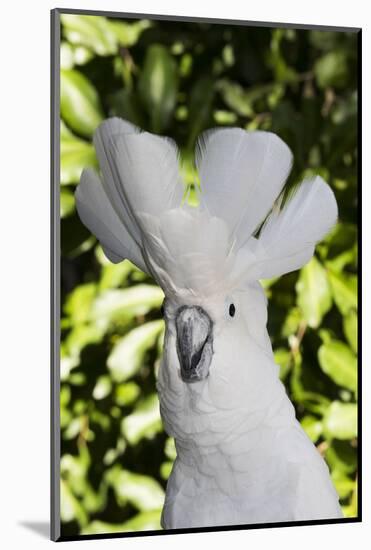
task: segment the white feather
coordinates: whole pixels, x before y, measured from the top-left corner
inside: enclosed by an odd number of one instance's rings
[[[158,216],[163,211],[180,206],[184,192],[184,188],[179,174],[178,153],[176,146],[172,140],[154,135],[147,132],[138,134],[120,135],[112,139],[112,158],[117,171],[125,198],[132,212],[134,218],[138,221],[136,214],[138,211]]]
[[[114,263],[118,263],[124,259],[129,259],[144,271],[148,271],[145,265],[140,247],[133,241],[109,200],[98,174],[91,169],[85,169],[82,174],[79,185],[75,193],[76,207],[79,215],[82,221],[91,232],[97,237],[101,244],[106,256]]]
[[[122,136],[139,133],[141,129],[126,121],[115,117],[106,120],[100,124],[93,136],[93,140],[102,174],[102,181],[105,191],[110,203],[125,226],[129,234],[135,242],[139,245],[141,244],[141,235],[126,199],[113,157],[112,144],[112,140],[118,136]]]
[[[145,230],[145,237],[144,246],[154,270],[157,274],[161,285],[165,287],[167,291],[179,292],[186,289],[196,295],[226,290],[228,283],[228,277],[231,267],[228,256],[231,247],[230,238],[227,225],[222,219],[210,216],[205,212],[183,205],[182,207],[164,211],[161,215],[156,217],[140,213],[139,217]]]
[[[201,205],[208,210],[210,214],[220,217],[226,221],[230,229],[235,235],[239,243],[243,243],[250,237],[267,215],[274,201],[281,191],[292,165],[292,154],[289,148],[279,137],[272,133],[261,131],[248,132],[237,128],[229,128],[220,130],[212,130],[205,133],[199,138],[196,153],[196,162],[201,183]]]
[[[154,275],[141,245],[145,239],[138,216],[138,211],[157,216],[164,210],[180,206],[184,190],[179,173],[177,148],[172,140],[144,132],[129,122],[114,117],[103,122],[96,131],[93,139],[102,175],[102,183],[92,171],[84,171],[76,193],[79,214],[83,222],[100,240],[107,256],[112,262],[118,262],[125,258],[129,258],[141,269]]]
[[[145,132],[125,121],[113,117],[103,122],[96,131],[94,138],[94,142],[103,176],[103,181],[107,195],[126,226],[129,233],[139,245],[144,237],[138,224],[137,211],[144,212],[157,215],[164,210],[179,206],[183,197],[184,189],[179,173],[178,150],[173,140]]]
[[[249,272],[249,277],[264,278],[269,278],[281,275],[300,268],[313,256],[315,244],[325,236],[336,222],[338,213],[336,200],[333,192],[323,179],[318,176],[316,178],[304,180],[303,182],[281,210],[277,208],[272,211],[261,231],[255,251],[257,260]]]

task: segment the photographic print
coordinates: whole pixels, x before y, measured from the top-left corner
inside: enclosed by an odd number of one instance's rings
[[[53,325],[52,352],[52,538],[56,540],[350,521],[359,521],[360,440],[358,416],[358,200],[359,118],[358,106],[360,30],[142,15],[54,10],[52,14],[52,150]]]

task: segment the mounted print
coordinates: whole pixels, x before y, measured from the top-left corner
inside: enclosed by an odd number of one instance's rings
[[[357,96],[361,30],[70,10],[52,11],[52,240],[53,244],[52,317],[52,480],[51,512],[53,540],[63,540],[360,521],[360,446],[357,399],[359,393],[357,288],[359,116]]]

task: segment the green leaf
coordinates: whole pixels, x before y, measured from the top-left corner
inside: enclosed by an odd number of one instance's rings
[[[332,303],[331,294],[326,271],[314,256],[309,263],[302,268],[296,287],[297,295],[297,302],[302,312],[304,318],[311,328],[317,328],[321,323],[323,316],[330,310]]]
[[[282,337],[287,338],[297,333],[301,320],[302,320],[300,308],[294,307],[289,310],[281,329],[281,333]]]
[[[188,133],[188,140],[187,142],[189,150],[193,149],[194,144],[198,136],[204,129],[208,127],[211,121],[212,106],[215,90],[215,83],[211,78],[203,76],[197,80],[196,80],[191,89],[189,98],[188,121],[189,128]]]
[[[84,422],[84,421],[83,417],[78,417],[72,418],[65,430],[63,432],[63,439],[68,440],[74,439],[79,435],[82,430]],[[77,485],[75,479],[74,481],[75,491]],[[65,456],[71,456],[69,455],[64,455],[63,459],[65,460]]]
[[[348,96],[341,101],[337,102],[332,110],[332,121],[336,124],[342,124],[346,123],[349,119],[353,118],[354,119],[357,115],[358,108],[357,103],[357,91],[355,90]]]
[[[275,80],[279,82],[295,82],[297,79],[297,74],[295,70],[287,64],[282,45],[283,41],[291,36],[284,29],[273,29],[270,50],[267,57],[275,76]]]
[[[328,448],[325,455],[326,461],[329,465],[332,470],[338,470],[346,474],[353,474],[357,469],[357,449],[352,446],[349,441],[334,440]]]
[[[61,98],[60,102],[62,118],[72,129],[83,136],[90,137],[94,131],[103,119],[103,115],[98,94],[91,82],[79,71],[72,69],[71,70],[61,69]]]
[[[173,462],[171,461],[166,461],[162,463],[160,467],[160,474],[162,478],[162,479],[167,480],[169,477],[171,473],[173,466]]]
[[[354,480],[350,478],[340,471],[338,470],[334,470],[331,476],[337,492],[341,500],[345,498],[353,491],[355,484]]]
[[[103,332],[101,328],[95,325],[83,324],[78,324],[71,330],[65,340],[66,350],[70,358],[74,359],[79,358],[81,351],[87,346],[91,344],[96,344],[101,341],[103,336]],[[77,365],[73,361],[71,369],[72,367]]]
[[[74,212],[75,206],[75,202],[73,193],[68,189],[64,189],[62,188],[60,192],[60,214],[62,218],[66,217]]]
[[[344,333],[353,351],[357,354],[358,334],[358,322],[357,313],[352,309],[343,319],[343,327]]]
[[[357,360],[354,354],[349,347],[340,341],[333,340],[321,345],[318,352],[318,358],[321,368],[333,381],[339,385],[355,392],[357,389]]]
[[[321,50],[326,51],[333,50],[335,47],[340,33],[329,31],[322,31],[324,30],[317,31],[313,30],[309,32],[309,39],[312,46]]]
[[[184,53],[181,57],[179,65],[179,73],[181,77],[185,78],[189,76],[191,75],[193,63],[193,58],[191,54],[189,53]]]
[[[236,123],[237,121],[237,115],[234,113],[230,111],[222,110],[215,110],[213,113],[213,117],[217,125],[232,125]]]
[[[217,88],[222,96],[224,103],[238,115],[250,118],[254,115],[253,101],[256,100],[254,96],[249,95],[240,84],[226,80],[220,80],[217,84]]]
[[[339,401],[334,401],[328,408],[324,416],[323,421],[324,431],[327,436],[331,438],[336,438],[342,440],[351,439],[357,436],[357,405],[352,403],[343,403]]]
[[[146,437],[151,438],[157,433],[162,430],[162,424],[160,414],[159,404],[157,394],[152,394],[141,402],[134,412],[123,419],[121,425],[121,429],[123,434],[131,445],[136,445],[142,438]]]
[[[75,136],[68,130],[61,120],[61,146],[60,153],[61,157],[60,182],[62,185],[69,184],[78,184],[82,170],[86,167],[97,167],[97,160],[93,146],[89,143]]]
[[[274,351],[274,359],[276,363],[280,366],[280,377],[282,381],[287,375],[291,367],[292,356],[291,355],[290,351],[285,348],[279,348]]]
[[[88,516],[82,505],[79,501],[73,494],[69,486],[65,481],[61,480],[60,490],[61,492],[60,499],[61,507],[60,511],[61,517],[62,522],[67,522],[76,521],[81,525],[79,526],[84,526],[88,521]]]
[[[90,414],[90,420],[92,424],[96,424],[104,431],[108,433],[109,433],[110,429],[112,429],[111,424],[112,424],[111,417],[102,413],[97,409],[93,409],[93,410]]]
[[[116,33],[114,32],[110,23],[106,18],[97,16],[69,14],[61,14],[61,21],[63,26],[63,30],[66,37],[71,44],[84,46],[92,50],[98,55],[111,55],[117,53],[117,42]]]
[[[110,377],[106,375],[103,375],[98,378],[94,388],[93,391],[92,395],[95,400],[101,400],[105,398],[111,393],[112,387],[112,383]]]
[[[151,128],[156,133],[160,133],[168,126],[174,111],[178,86],[178,81],[176,65],[175,61],[164,46],[157,44],[153,44],[147,49],[143,69],[139,81],[139,91],[143,101],[151,120]]]
[[[157,338],[164,328],[164,322],[161,320],[146,323],[132,330],[122,338],[118,342],[114,347],[107,360],[107,365],[111,373],[114,380],[118,382],[123,382],[134,376],[142,366],[145,353],[154,345]]]
[[[347,265],[351,264],[355,266],[357,258],[357,247],[353,246],[352,248],[345,251],[340,254],[331,260],[326,260],[326,266],[333,272],[341,273]]]
[[[148,512],[144,512],[137,515],[123,524],[123,531],[137,531],[154,530],[158,530],[162,528],[160,523],[162,510]]]
[[[165,454],[169,459],[173,461],[175,460],[177,455],[174,438],[173,437],[169,437],[166,441],[164,450]]]
[[[279,277],[273,277],[269,279],[262,279],[261,278],[260,283],[265,291],[268,291],[279,279]],[[267,296],[269,295],[267,292]]]
[[[357,226],[352,223],[338,222],[329,233],[321,243],[324,244],[328,247],[332,258],[336,257],[342,254],[343,252],[348,251],[353,248],[357,240]]]
[[[83,46],[77,46],[73,48],[73,52],[74,60],[75,65],[83,65],[89,62],[94,56],[93,52],[87,48]]]
[[[316,443],[322,433],[322,422],[317,418],[311,415],[306,415],[301,421],[301,425],[307,434],[310,439],[315,443]]]
[[[269,103],[271,103],[271,109],[283,93],[284,89],[282,85],[275,83],[252,86],[246,89],[245,89],[237,83],[226,80],[217,81],[217,87],[220,91],[225,103],[234,111],[241,116],[251,118],[255,116],[255,104],[266,96]]]
[[[62,69],[72,69],[74,65],[74,59],[73,48],[69,43],[65,42],[61,42],[60,49],[60,65]]]
[[[133,264],[127,260],[125,260],[117,264],[107,263],[102,266],[101,277],[100,276],[99,287],[100,291],[103,291],[107,289],[112,289],[118,287],[124,283],[126,283],[129,276],[135,268]]]
[[[112,524],[104,521],[98,520],[94,520],[87,525],[79,532],[83,535],[98,534],[105,534],[119,532],[123,532],[123,524]]]
[[[117,20],[115,21],[110,21],[109,24],[112,32],[115,34],[116,38],[120,44],[125,47],[131,47],[135,45],[140,37],[143,31],[147,29],[152,26],[152,22],[149,20],[143,19],[132,23],[129,23]]]
[[[136,316],[146,315],[152,309],[160,307],[164,298],[163,291],[158,287],[154,285],[149,285],[141,284],[125,289],[113,289],[102,292],[96,299],[93,305],[91,315],[91,319],[103,326],[110,322],[126,322]]]
[[[119,437],[117,441],[116,446],[115,448],[109,448],[105,453],[103,460],[104,464],[108,466],[112,464],[123,454],[127,446],[123,438]],[[119,409],[119,415],[121,415],[121,411]],[[111,410],[111,415],[112,413],[112,408]]]
[[[113,524],[98,520],[94,520],[88,525],[81,530],[81,534],[100,534],[120,532],[145,531],[146,530],[160,530],[161,528],[160,522],[161,514],[161,510],[144,512],[138,514],[129,520],[121,524]]]
[[[342,510],[345,518],[346,517],[352,517],[354,518],[358,516],[358,496],[357,498],[358,491],[358,487],[357,478],[354,483],[354,487],[350,500],[350,504],[348,505],[342,505]]]
[[[113,94],[109,96],[110,112],[110,116],[117,116],[125,119],[137,126],[142,127],[146,126],[145,117],[138,92],[127,87],[126,88],[122,88]]]
[[[87,283],[76,287],[68,296],[64,308],[64,312],[70,317],[73,324],[77,325],[89,320],[91,308],[97,291],[96,284],[94,283]]]
[[[86,376],[87,375],[82,372],[77,372],[73,373],[68,376],[68,380],[69,384],[76,386],[82,386],[86,384]]]
[[[351,309],[357,309],[357,302],[358,298],[357,293],[357,276],[338,273],[331,270],[329,270],[328,275],[334,300],[340,312],[345,316]]]
[[[115,466],[107,471],[105,477],[107,481],[112,487],[115,493],[119,505],[121,506],[129,502],[140,511],[144,512],[148,511],[161,509],[164,502],[164,491],[158,482],[154,479],[148,476],[135,473],[122,469],[118,466]]]
[[[320,88],[325,88],[329,86],[338,87],[342,87],[346,82],[348,75],[347,64],[347,60],[345,52],[340,50],[336,50],[327,53],[318,59],[314,65],[314,73],[318,84]]]
[[[140,394],[140,388],[136,383],[132,382],[127,382],[129,383],[120,384],[116,387],[115,396],[115,402],[120,406],[127,406],[133,403],[137,398]]]
[[[61,241],[62,256],[73,259],[90,250],[96,243],[96,239],[87,228],[83,225],[76,212],[74,214],[62,219],[61,225],[62,243]]]
[[[60,465],[62,478],[69,481],[67,482],[73,487],[75,495],[82,496],[86,488],[87,482],[86,475],[91,462],[90,456],[87,447],[80,446],[78,455],[76,456],[69,454],[64,454],[61,458]],[[81,426],[81,419],[74,419],[79,421]]]
[[[72,369],[73,369],[79,365],[79,357],[75,355],[69,355],[68,349],[65,341],[61,343],[60,364],[60,377],[61,381],[67,380]]]
[[[60,60],[62,69],[72,69],[76,65],[82,65],[88,62],[94,55],[92,51],[83,46],[74,46],[66,42],[62,42],[60,50]]]

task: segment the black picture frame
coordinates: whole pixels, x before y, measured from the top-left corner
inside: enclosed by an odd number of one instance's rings
[[[143,18],[156,20],[209,23],[259,27],[327,30],[343,32],[352,32],[357,34],[358,91],[357,108],[358,162],[357,168],[358,178],[358,234],[359,256],[358,316],[359,326],[362,327],[362,306],[361,302],[362,288],[362,176],[361,172],[362,158],[362,29],[353,27],[337,27],[321,25],[251,21],[149,14],[76,9],[56,8],[51,11],[51,117],[50,121],[51,139],[51,302],[51,354],[50,387],[51,409],[50,413],[51,445],[50,449],[51,471],[51,491],[50,506],[51,540],[60,541],[118,538],[204,532],[258,529],[270,527],[279,527],[332,524],[341,524],[362,522],[362,352],[361,329],[358,333],[358,462],[358,516],[353,518],[330,519],[229,526],[147,531],[142,531],[72,536],[61,535],[60,512],[60,411],[59,407],[60,377],[60,316],[61,312],[60,293],[60,199],[59,195],[60,151],[59,121],[60,103],[60,14],[94,15],[125,19],[136,19]]]

